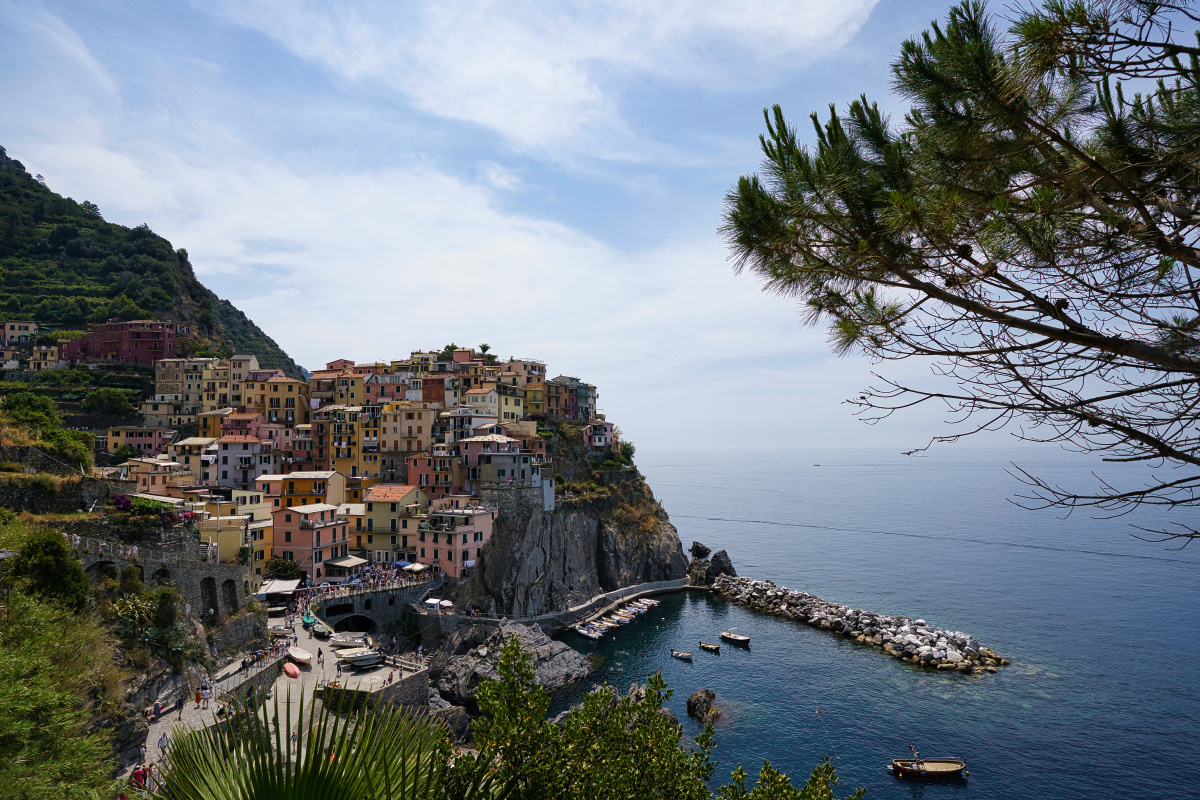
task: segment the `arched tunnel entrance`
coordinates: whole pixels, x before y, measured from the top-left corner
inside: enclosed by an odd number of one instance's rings
[[[363,632],[370,633],[375,629],[376,623],[370,618],[363,615],[356,614],[345,618],[333,624],[333,630],[340,632],[344,631]]]

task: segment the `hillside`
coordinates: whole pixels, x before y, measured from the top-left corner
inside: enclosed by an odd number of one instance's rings
[[[96,205],[63,197],[51,191],[0,147],[0,318],[26,318],[65,331],[112,319],[166,318],[192,326],[199,339],[199,350],[222,354],[245,353],[255,354],[264,367],[282,369],[292,377],[300,377],[300,367],[266,334],[232,304],[217,297],[196,278],[185,249],[175,250],[169,242],[144,225],[132,229],[104,221]]]

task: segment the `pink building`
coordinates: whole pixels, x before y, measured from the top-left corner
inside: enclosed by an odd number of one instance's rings
[[[172,442],[176,435],[176,430],[159,427],[129,426],[117,426],[109,429],[106,444],[109,453],[113,453],[123,445],[129,445],[140,450],[143,456],[156,456],[165,452],[166,446]]]
[[[428,521],[419,525],[417,547],[417,561],[454,578],[464,577],[475,566],[485,544],[492,536],[493,524],[498,512],[497,508],[475,505],[475,498],[467,496],[444,498],[436,502],[442,507],[430,507]]]
[[[584,428],[584,439],[585,447],[590,451],[609,451],[618,444],[618,437],[613,423],[602,420],[594,420]]]
[[[318,585],[330,577],[329,570],[336,569],[339,573],[346,567],[330,564],[348,556],[348,521],[346,516],[339,515],[339,506],[321,503],[311,505],[280,508],[272,511],[272,555],[296,562],[302,578]]]
[[[96,325],[91,333],[65,342],[61,348],[60,359],[73,363],[110,361],[150,366],[160,359],[181,357],[176,345],[179,338],[192,338],[192,333],[187,327],[170,322],[143,320],[123,322],[111,320],[107,323]]]

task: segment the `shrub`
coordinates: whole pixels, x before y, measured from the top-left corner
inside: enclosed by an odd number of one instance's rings
[[[26,580],[28,586],[34,593],[72,609],[81,610],[86,605],[89,582],[81,564],[71,556],[64,535],[51,530],[44,529],[33,532],[18,551],[18,555],[13,559],[12,572],[15,577]]]
[[[82,403],[82,409],[90,413],[97,413],[123,417],[129,417],[135,413],[135,409],[127,394],[120,389],[105,387],[89,392],[85,397]]]

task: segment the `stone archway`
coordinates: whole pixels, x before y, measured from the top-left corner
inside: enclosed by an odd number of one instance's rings
[[[227,579],[222,584],[221,589],[222,601],[224,608],[226,614],[235,614],[239,609],[237,590],[237,583],[232,579]]]
[[[352,614],[355,610],[353,603],[341,603],[325,607],[323,614],[327,616],[333,617],[345,614]]]
[[[85,572],[93,579],[103,578],[106,577],[116,579],[119,577],[119,570],[115,562],[108,560],[97,560],[85,568]]]
[[[165,567],[159,567],[151,576],[152,581],[157,585],[169,584],[171,580],[171,575],[170,570]]]
[[[375,629],[376,625],[375,621],[368,617],[360,614],[356,614],[347,617],[331,625],[335,631],[346,631],[365,632],[369,633]]]
[[[211,613],[215,613],[219,610],[218,606],[217,589],[215,579],[210,576],[202,579],[200,583],[200,596],[201,604],[200,613],[202,617],[206,616]]]

